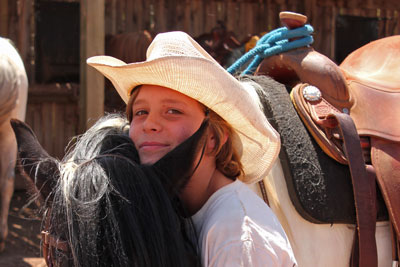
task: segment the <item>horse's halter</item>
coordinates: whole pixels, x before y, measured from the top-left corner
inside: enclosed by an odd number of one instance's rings
[[[66,254],[70,251],[70,246],[69,248],[68,242],[62,239],[58,236],[56,236],[50,233],[51,208],[48,208],[46,212],[45,225],[42,231],[41,232],[42,246],[43,256],[46,262],[47,266],[51,267],[62,266],[61,264],[56,262],[56,259],[54,253],[53,255],[53,251],[58,250],[56,251],[61,251]]]

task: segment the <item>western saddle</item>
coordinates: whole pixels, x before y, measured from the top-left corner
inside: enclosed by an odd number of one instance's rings
[[[392,228],[393,254],[393,265],[398,267],[400,227],[400,66],[400,36],[391,36],[369,43],[350,54],[339,66],[328,58],[309,47],[297,49],[264,59],[256,71],[256,75],[267,75],[282,83],[293,87],[290,95],[293,103],[302,121],[325,153],[342,164],[348,164],[351,173],[357,220],[351,263],[352,266],[377,266],[377,251],[375,237],[376,215],[376,180],[384,199]],[[304,25],[307,19],[304,15],[283,11],[280,15],[282,23],[289,28],[295,28]]]

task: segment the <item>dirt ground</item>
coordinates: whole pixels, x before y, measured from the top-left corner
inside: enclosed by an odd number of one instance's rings
[[[46,266],[44,259],[40,257],[40,230],[41,220],[37,215],[37,207],[34,203],[23,209],[22,208],[27,202],[29,195],[24,191],[15,191],[11,202],[8,222],[9,232],[5,249],[0,255],[0,267],[29,267],[33,266],[38,267],[42,267]]]

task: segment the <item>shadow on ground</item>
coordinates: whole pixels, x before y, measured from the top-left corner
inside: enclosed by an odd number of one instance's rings
[[[40,255],[41,248],[40,247],[40,230],[41,220],[37,214],[37,205],[32,204],[22,210],[22,207],[28,202],[29,196],[26,191],[15,191],[11,203],[8,221],[9,231],[5,249],[0,255],[0,267],[42,267],[46,266],[44,260]]]

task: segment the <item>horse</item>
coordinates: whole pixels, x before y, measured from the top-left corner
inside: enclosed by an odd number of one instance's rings
[[[232,31],[228,31],[224,23],[219,20],[214,28],[213,27],[209,33],[204,33],[194,38],[199,44],[201,46],[221,65],[223,66],[227,65],[232,53],[235,52],[235,54],[242,53],[239,50],[242,46],[244,50],[244,44],[250,40],[250,36],[245,37],[242,41],[239,41],[236,36]]]
[[[388,151],[392,161],[385,161],[393,168],[389,178],[395,187],[398,179],[399,146],[394,139],[397,133],[395,120],[398,107],[398,90],[400,84],[397,76],[389,74],[398,69],[400,38],[397,36],[381,39],[355,51],[339,66],[328,58],[308,47],[292,50],[264,59],[258,67],[255,74],[243,78],[253,80],[260,85],[256,90],[265,113],[270,122],[280,134],[282,144],[279,160],[275,164],[270,173],[259,185],[252,185],[253,190],[266,200],[279,219],[290,241],[299,266],[391,266],[396,263],[396,224],[392,214],[398,207],[388,201],[385,184],[373,178],[379,170],[371,171],[370,165],[374,158],[372,145],[377,136],[379,142],[387,141],[393,149]],[[358,131],[355,135],[358,153],[358,157],[364,170],[362,186],[370,186],[365,202],[358,202],[357,173],[351,169],[350,159],[349,155],[353,149],[346,148],[346,132],[337,130],[338,119],[333,116],[342,116],[353,121],[352,131]],[[369,220],[359,225],[360,209],[370,202],[374,202],[367,210]],[[360,242],[360,233],[365,223],[370,227],[369,242]],[[370,249],[373,255],[357,258],[360,247]],[[318,131],[313,126],[314,119],[323,126],[329,126],[334,130]],[[363,104],[372,102],[382,105],[389,113],[385,113],[377,106],[373,107]],[[382,120],[373,120],[385,116],[391,123],[385,125]],[[369,126],[369,130],[378,130],[372,134],[366,131],[365,123]],[[375,198],[375,182],[380,186]],[[312,117],[323,111],[325,116]],[[385,151],[383,146],[375,155]],[[327,133],[331,139],[322,139]],[[316,104],[326,104],[318,109]],[[356,95],[362,89],[364,94]],[[371,100],[367,98],[376,93]],[[333,111],[339,105],[341,109]],[[392,247],[392,236],[395,242]],[[369,116],[358,117],[365,114]]]
[[[154,35],[155,34],[143,29],[142,31],[121,33],[114,35],[107,35],[105,43],[105,54],[119,59],[125,62],[130,62],[128,63],[136,62],[145,61],[146,57],[146,51],[153,39]],[[107,78],[105,84],[105,112],[114,112],[122,110],[125,104],[121,99],[113,87],[111,83]]]
[[[42,234],[43,255],[49,266],[200,266],[193,226],[177,196],[189,178],[196,153],[200,151],[208,121],[204,121],[197,132],[153,165],[140,165],[137,151],[128,134],[129,124],[125,117],[117,114],[110,114],[99,120],[85,133],[77,139],[75,144],[61,161],[52,157],[42,148],[30,127],[17,119],[11,121],[17,139],[19,156],[24,170],[35,184],[43,199],[45,198]]]
[[[351,182],[348,168],[336,162],[324,153],[304,126],[291,101],[286,86],[267,76],[261,75],[247,77],[260,85],[257,90],[265,113],[271,123],[281,136],[282,145],[279,160],[275,163],[267,177],[263,178],[261,185],[252,183],[251,188],[262,198],[267,200],[269,205],[280,221],[289,239],[299,267],[308,266],[344,267],[350,266],[351,254],[355,232],[354,203],[351,193]],[[376,238],[378,253],[379,267],[391,266],[392,254],[390,225],[387,218],[376,223]],[[302,196],[306,200],[314,214],[328,214],[324,221],[315,219],[303,210],[299,200]],[[328,218],[341,210],[343,218],[338,222]],[[330,211],[333,204],[335,208]],[[349,213],[353,216],[346,217]]]
[[[21,120],[25,119],[26,106],[27,102],[28,81],[23,62],[20,56],[10,40],[5,38],[0,37],[0,200],[1,204],[0,209],[0,251],[4,251],[6,239],[8,234],[8,227],[7,222],[10,203],[14,191],[15,167],[17,156],[17,146],[14,134],[9,123],[10,118],[17,118]]]

